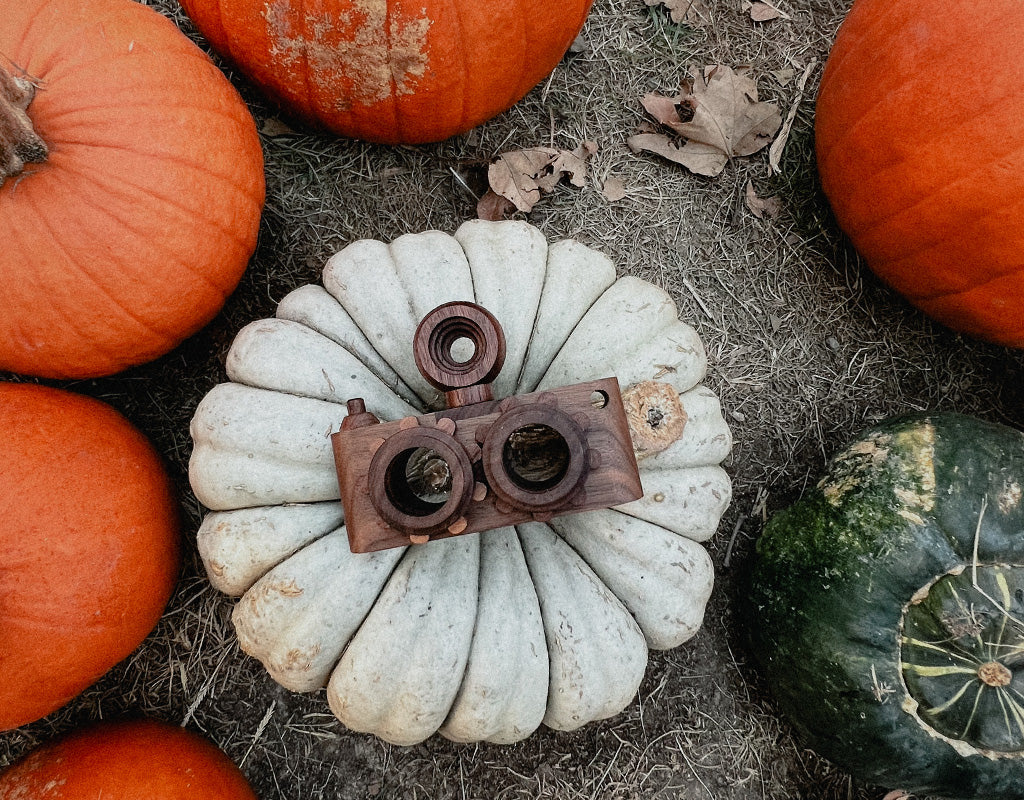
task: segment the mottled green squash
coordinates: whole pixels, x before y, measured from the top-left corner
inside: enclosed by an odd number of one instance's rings
[[[811,747],[867,783],[949,798],[1024,799],[1024,433],[955,413],[907,416],[880,423],[831,460],[824,478],[795,505],[772,518],[758,544],[750,593],[752,647],[783,710]]]

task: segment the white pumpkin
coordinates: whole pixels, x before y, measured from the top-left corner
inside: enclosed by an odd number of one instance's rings
[[[648,648],[674,648],[698,631],[713,582],[712,562],[700,542],[712,536],[730,499],[730,480],[720,466],[732,442],[715,394],[700,385],[707,367],[703,345],[663,290],[633,277],[619,278],[608,258],[572,240],[549,244],[527,223],[471,221],[451,236],[435,231],[403,236],[389,244],[358,240],[328,260],[321,286],[303,286],[282,299],[275,319],[254,322],[239,333],[227,357],[228,378],[203,399],[192,422],[191,482],[197,498],[210,509],[197,536],[211,583],[239,599],[232,616],[241,644],[284,686],[300,692],[326,687],[330,707],[345,725],[398,744],[413,744],[437,732],[456,741],[518,742],[542,724],[564,731],[616,714],[634,698],[646,667]],[[455,300],[475,301],[498,317],[508,342],[504,367],[493,385],[496,397],[616,375],[625,393],[641,392],[632,422],[645,496],[622,506],[368,554],[352,554],[348,547],[329,435],[339,429],[347,399],[358,395],[380,419],[389,420],[441,407],[442,397],[418,373],[411,349],[418,321],[437,305]],[[668,419],[680,422],[659,445],[639,444]],[[681,405],[651,413],[651,386]]]

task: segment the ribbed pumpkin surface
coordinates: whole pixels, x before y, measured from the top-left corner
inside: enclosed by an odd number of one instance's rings
[[[517,742],[542,725],[565,731],[617,714],[632,701],[643,678],[650,649],[674,648],[697,634],[713,584],[713,564],[702,543],[712,536],[731,497],[730,478],[720,465],[733,443],[717,397],[701,383],[708,367],[705,347],[664,290],[632,276],[617,278],[612,260],[572,239],[548,243],[540,230],[524,222],[471,220],[450,235],[435,230],[406,234],[390,242],[354,241],[327,261],[321,285],[300,286],[281,300],[274,319],[256,320],[238,334],[226,358],[227,382],[213,388],[200,403],[191,424],[190,480],[197,499],[209,509],[196,538],[212,585],[240,599],[232,615],[241,648],[261,661],[275,680],[294,691],[326,690],[330,708],[346,726],[406,746],[438,733],[455,741]],[[644,497],[623,505],[369,553],[351,553],[330,436],[348,415],[346,401],[359,396],[381,420],[397,420],[443,406],[444,398],[420,373],[412,350],[416,327],[433,308],[450,301],[477,302],[496,316],[505,334],[505,363],[492,385],[495,398],[551,390],[612,375],[619,380],[638,458]]]
[[[6,181],[0,189],[0,369],[53,377],[78,377],[108,374],[162,355],[209,321],[236,285],[254,248],[264,193],[261,153],[253,119],[237,94],[213,63],[170,22],[150,9],[128,0],[20,0],[4,4],[0,20],[0,68],[32,77],[41,87],[27,110],[37,132],[49,146],[49,159]]]
[[[230,59],[276,100],[308,121],[347,136],[386,143],[420,143],[441,140],[474,127],[512,106],[553,69],[583,25],[592,0],[521,0],[511,3],[500,0],[323,0],[313,3],[296,0],[182,0],[182,5],[216,50]]]
[[[0,800],[138,800],[256,800],[256,796],[237,767],[210,742],[177,726],[149,720],[136,720],[128,722],[103,723],[41,746],[0,775]]]
[[[1023,800],[1024,792],[1024,434],[1008,427],[953,413],[916,414],[885,420],[864,431],[831,459],[824,475],[798,502],[771,518],[758,542],[747,607],[753,652],[783,711],[808,745],[867,784],[960,800]]]
[[[12,729],[42,717],[69,701],[132,651],[156,625],[171,594],[179,566],[178,507],[159,457],[141,434],[117,412],[103,403],[64,391],[33,385],[4,383],[0,385],[0,427],[4,436],[0,473],[0,730]]]
[[[993,0],[954,12],[940,11],[925,0],[857,0],[840,30],[822,80],[815,119],[818,161],[823,186],[840,224],[873,270],[923,311],[952,328],[1005,345],[1024,347],[1024,238],[1022,234],[1024,155],[1024,14],[1016,0]]]

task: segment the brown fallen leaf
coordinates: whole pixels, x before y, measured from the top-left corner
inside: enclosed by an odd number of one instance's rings
[[[491,190],[509,201],[520,211],[529,212],[540,199],[542,194],[551,192],[564,176],[573,184],[579,186],[586,186],[586,161],[598,150],[595,142],[585,141],[572,151],[548,147],[537,147],[503,153],[488,168],[488,180]]]
[[[755,0],[752,2],[744,2],[743,9],[748,12],[751,19],[755,22],[766,22],[777,19],[792,19],[789,15],[764,0]]]
[[[541,184],[542,190],[549,191],[553,189],[562,175],[567,176],[571,184],[580,187],[586,186],[587,176],[586,161],[597,152],[597,146],[595,142],[585,141],[572,151],[561,150],[551,165],[551,174]]]
[[[670,12],[671,20],[675,23],[684,23],[693,27],[702,27],[710,23],[711,19],[709,11],[703,0],[645,0],[646,6],[664,5]]]
[[[591,47],[587,38],[582,31],[569,46],[568,52],[572,54],[577,54],[590,51]]]
[[[706,164],[718,164],[720,152],[711,146],[702,143],[680,142],[678,138],[659,133],[642,133],[627,138],[627,144],[634,153],[645,151],[650,152],[686,167],[692,171],[711,176],[719,174],[727,159],[722,158],[720,166],[712,172],[701,172],[701,167]]]
[[[623,199],[626,195],[625,182],[621,177],[615,176],[609,176],[603,183],[601,191],[605,198],[610,202],[616,202]]]
[[[780,216],[783,206],[781,199],[777,196],[762,197],[757,194],[752,181],[748,181],[745,188],[745,204],[750,211],[759,219],[769,218],[774,219]]]
[[[769,147],[769,166],[771,171],[776,174],[781,174],[781,161],[783,152],[788,140],[789,135],[805,91],[807,82],[810,75],[817,63],[817,59],[812,59],[803,72],[797,84],[797,94],[788,112],[779,134]]]
[[[289,135],[297,135],[296,131],[278,118],[273,117],[265,119],[259,131],[270,138]]]
[[[661,124],[678,131],[678,126],[684,124],[679,112],[679,103],[682,96],[671,98],[654,93],[648,93],[641,98],[641,103],[649,114]]]
[[[774,70],[770,73],[776,80],[780,86],[787,86],[792,81],[795,76],[795,69],[791,68],[783,68],[778,70]]]
[[[552,148],[535,148],[504,153],[488,167],[488,182],[492,190],[509,200],[521,211],[529,211],[540,198],[541,192],[537,179],[558,155]]]
[[[508,199],[489,189],[477,201],[477,218],[492,221],[499,221],[507,218],[516,210],[516,206]]]
[[[629,138],[626,143],[635,153],[644,150],[653,152],[681,164],[696,173],[713,177],[720,173],[730,158],[751,155],[769,144],[783,120],[775,104],[758,101],[756,85],[743,68],[738,72],[726,66],[716,65],[698,69],[692,66],[680,92],[674,99],[648,93],[641,101],[648,113],[675,134],[675,139],[663,133],[642,133]]]

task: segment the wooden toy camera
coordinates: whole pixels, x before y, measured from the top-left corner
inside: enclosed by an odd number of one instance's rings
[[[486,309],[466,301],[439,305],[418,324],[413,343],[415,362],[426,380],[445,393],[448,409],[383,424],[367,410],[361,397],[348,400],[348,414],[332,441],[351,551],[367,552],[510,525],[530,520],[546,521],[554,516],[622,504],[642,497],[642,490],[618,383],[614,377],[495,400],[490,385],[503,367],[505,339],[498,321]]]

